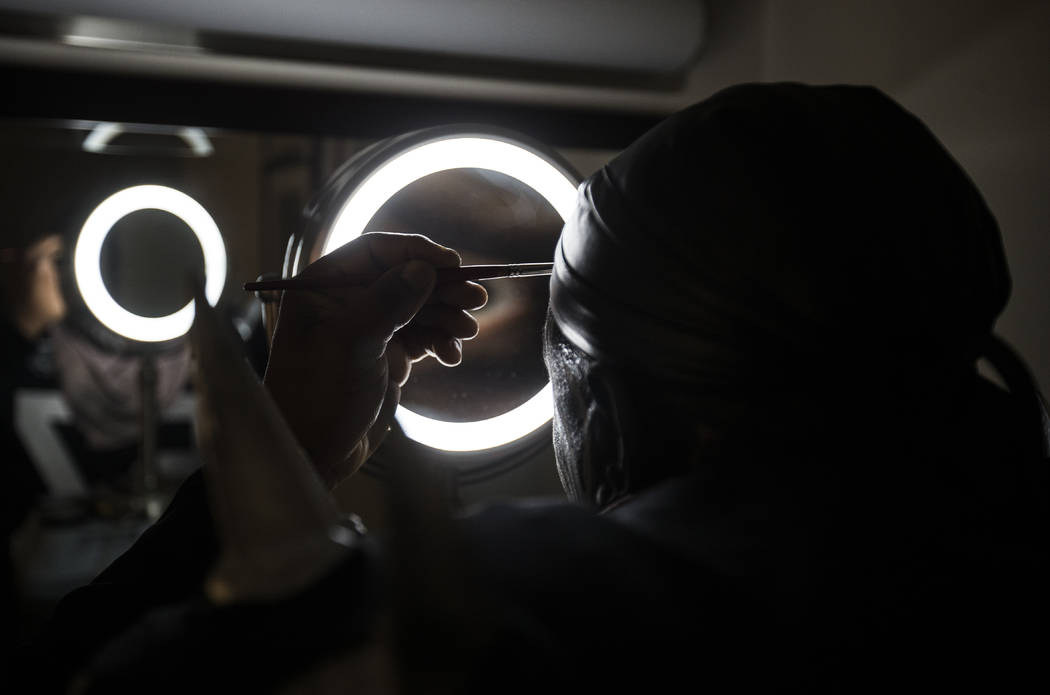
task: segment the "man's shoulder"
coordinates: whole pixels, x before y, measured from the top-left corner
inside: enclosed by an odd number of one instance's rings
[[[538,499],[491,504],[473,508],[461,518],[461,526],[472,544],[488,552],[506,550],[524,560],[532,550],[543,555],[547,562],[567,556],[592,558],[607,553],[622,557],[629,549],[640,550],[647,540],[618,521],[582,506],[565,501],[546,499]]]
[[[533,501],[521,503],[490,505],[463,518],[462,527],[468,539],[477,595],[488,601],[492,614],[503,616],[510,625],[527,626],[533,649],[545,645],[551,669],[565,668],[558,678],[578,678],[585,674],[589,685],[599,683],[618,692],[621,678],[642,674],[651,681],[658,673],[679,674],[700,653],[716,655],[706,669],[713,671],[731,646],[740,643],[733,626],[748,623],[746,604],[716,572],[628,521],[565,502]]]
[[[526,600],[544,596],[548,606],[556,606],[559,595],[573,604],[570,612],[591,610],[592,606],[607,606],[609,601],[619,602],[625,594],[631,594],[634,607],[659,613],[720,590],[721,580],[713,571],[649,533],[617,517],[599,514],[587,508],[567,502],[539,500],[489,505],[463,517],[461,524],[475,569],[482,580]]]

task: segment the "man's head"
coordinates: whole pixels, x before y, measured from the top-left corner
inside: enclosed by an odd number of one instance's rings
[[[61,263],[64,257],[65,236],[71,229],[78,212],[75,201],[62,186],[66,181],[61,175],[62,168],[57,164],[47,177],[27,175],[22,181],[12,182],[0,192],[0,207],[3,211],[3,220],[0,224],[0,310],[15,329],[31,340],[64,317],[67,307],[61,287]]]
[[[3,265],[3,310],[16,329],[27,339],[35,339],[47,328],[61,320],[66,312],[66,303],[61,290],[59,265],[63,255],[64,246],[62,237],[56,234],[48,234],[29,241],[25,246],[4,248],[0,261]]]
[[[876,89],[782,85],[745,85],[729,89],[674,116],[653,129],[581,186],[575,215],[566,222],[556,255],[545,353],[556,394],[556,447],[562,479],[572,497],[604,504],[674,473],[699,455],[704,442],[718,441],[720,447],[754,446],[758,442],[812,442],[854,430],[854,421],[892,410],[903,423],[963,388],[1010,290],[997,224],[970,180],[923,125]]]

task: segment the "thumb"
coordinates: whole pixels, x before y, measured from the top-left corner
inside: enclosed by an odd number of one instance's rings
[[[417,260],[413,260],[389,270],[369,287],[365,300],[376,318],[376,325],[388,336],[409,322],[424,304],[432,293],[436,280],[436,271],[430,264]]]

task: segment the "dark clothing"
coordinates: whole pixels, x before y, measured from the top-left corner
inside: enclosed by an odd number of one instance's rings
[[[551,503],[491,509],[463,520],[462,529],[471,560],[468,580],[477,600],[498,613],[497,633],[480,662],[469,664],[471,679],[510,692],[548,686],[551,678],[581,680],[582,686],[630,676],[638,664],[624,665],[624,671],[592,672],[585,662],[648,660],[657,648],[692,660],[698,651],[713,655],[741,642],[734,624],[752,625],[754,620],[740,620],[755,609],[742,599],[741,590],[694,560],[669,551],[623,524],[572,505]],[[308,662],[368,637],[377,602],[373,576],[380,561],[373,548],[358,549],[334,574],[301,596],[278,605],[215,609],[204,602],[200,589],[217,551],[199,472],[186,482],[163,516],[134,546],[89,586],[72,593],[60,604],[45,638],[34,647],[24,675],[52,680],[45,687],[36,679],[34,692],[60,691],[61,682],[91,663],[105,674],[96,692],[136,691],[145,686],[153,692],[177,692],[204,683],[219,689],[223,684],[270,689]],[[296,651],[306,648],[310,661]]]
[[[3,543],[0,562],[0,631],[3,642],[0,649],[4,655],[0,663],[5,663],[18,630],[20,620],[18,591],[16,585],[15,571],[10,549],[10,536],[23,522],[44,487],[15,429],[15,390],[27,380],[26,362],[35,348],[4,318],[0,316],[0,489],[0,515],[2,519]]]
[[[215,559],[217,551],[214,529],[207,505],[202,475],[198,471],[184,483],[161,518],[142,535],[132,548],[114,562],[89,585],[70,593],[58,606],[46,632],[31,651],[18,673],[26,692],[62,692],[67,682],[99,649],[140,620],[153,609],[200,598],[204,575]]]
[[[934,483],[891,461],[839,488],[835,496],[804,474],[792,481],[803,453],[787,451],[764,460],[718,462],[702,472],[647,489],[602,516],[563,502],[494,507],[465,518],[460,525],[468,560],[465,580],[489,630],[484,648],[466,664],[469,691],[528,691],[557,684],[592,691],[632,691],[641,682],[658,689],[686,677],[715,691],[850,692],[974,685],[1010,690],[1036,674],[1046,645],[1048,557],[1045,541],[1046,515],[1026,489],[1031,473],[1009,444],[1017,429],[1015,406],[1005,393],[983,381],[958,442],[944,441]],[[202,598],[200,586],[217,553],[201,476],[194,474],[159,521],[95,582],[64,599],[43,642],[35,646],[31,672],[58,682],[94,661],[99,693],[148,688],[155,693],[222,684],[274,688],[308,663],[368,638],[384,591],[381,555],[374,544],[361,545],[335,573],[295,598],[276,604],[213,609]],[[867,460],[844,449],[828,466],[849,467]],[[447,640],[462,625],[435,628]]]
[[[3,477],[3,528],[5,536],[19,526],[32,506],[34,499],[42,490],[42,485],[23,447],[15,429],[15,392],[18,387],[25,385],[28,379],[26,364],[35,347],[33,343],[25,339],[7,320],[0,318],[0,446],[4,456]]]

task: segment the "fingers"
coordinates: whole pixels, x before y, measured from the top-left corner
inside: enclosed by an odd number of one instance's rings
[[[383,272],[380,278],[366,288],[353,288],[311,293],[309,314],[323,314],[326,322],[335,321],[360,343],[368,342],[368,350],[358,350],[378,357],[384,345],[397,331],[401,342],[388,353],[391,380],[400,385],[407,380],[411,364],[429,354],[448,366],[458,365],[462,359],[462,340],[477,336],[478,323],[463,310],[480,308],[487,302],[487,292],[481,285],[471,282],[457,282],[435,286],[435,268],[458,266],[462,262],[457,252],[419,235],[374,232],[366,234],[307,267],[302,274],[316,276]],[[373,341],[378,349],[372,350]]]
[[[462,342],[456,338],[452,338],[445,341],[436,342],[432,347],[427,350],[428,354],[434,356],[439,362],[445,366],[453,367],[459,365],[462,361]]]
[[[462,263],[458,253],[452,249],[438,244],[421,235],[373,232],[361,235],[367,246],[371,257],[386,269],[393,266],[413,260],[425,261],[437,268],[446,267],[457,267]]]
[[[404,327],[398,334],[404,346],[406,354],[411,361],[417,361],[426,355],[432,355],[444,366],[457,366],[462,360],[462,341],[474,338],[478,333],[478,321],[465,311],[441,304],[432,304],[423,307],[410,324]]]
[[[416,315],[412,322],[413,325],[434,328],[450,337],[455,337],[465,340],[470,340],[478,335],[478,322],[474,317],[465,311],[442,304],[430,304],[423,307]]]
[[[387,346],[386,353],[388,364],[388,376],[390,383],[395,384],[399,387],[404,386],[408,379],[411,369],[412,360],[407,354],[402,342],[395,338],[390,341]]]
[[[299,275],[303,277],[316,278],[328,276],[381,273],[395,266],[414,260],[424,261],[435,267],[457,267],[461,262],[458,252],[440,245],[421,235],[402,234],[381,232],[366,233],[310,264]]]
[[[462,360],[462,341],[439,330],[431,327],[414,325],[404,329],[397,334],[409,359],[414,362],[428,355],[434,356],[441,363],[446,366],[457,366]]]
[[[370,312],[380,324],[376,329],[389,335],[397,331],[397,338],[391,341],[388,355],[390,376],[400,386],[407,381],[411,363],[428,354],[433,355],[445,366],[457,366],[462,360],[462,340],[468,340],[478,335],[478,322],[467,311],[443,304],[424,304],[434,282],[434,270],[424,263],[413,261],[388,272],[370,288],[362,305],[375,308]],[[479,293],[469,288],[461,293],[466,297],[473,296],[476,300]]]
[[[488,293],[482,285],[472,282],[451,282],[438,284],[430,300],[433,303],[441,303],[465,310],[476,310],[484,306],[488,300]]]
[[[421,308],[433,290],[436,278],[435,268],[426,262],[414,260],[385,272],[378,280],[369,287],[362,298],[361,307],[362,313],[377,333],[388,337],[411,320]]]

